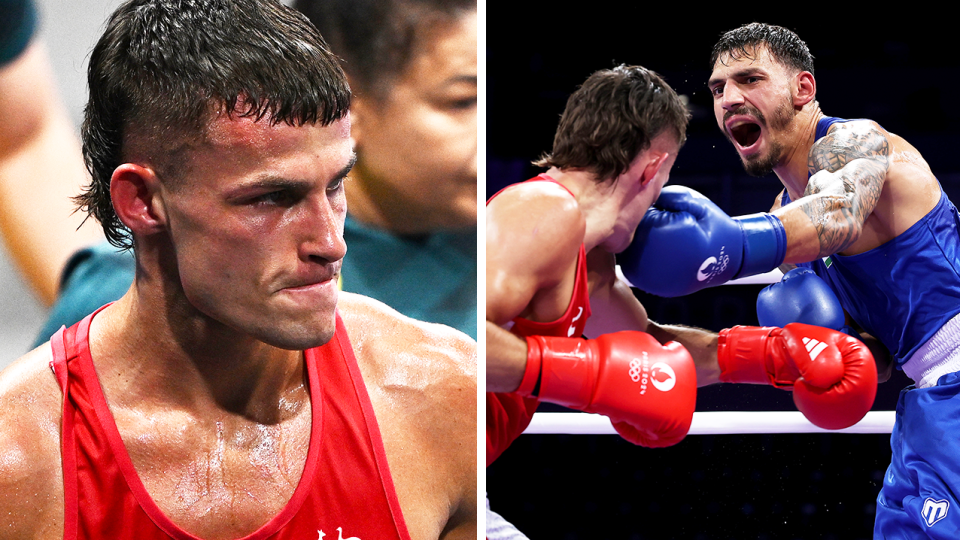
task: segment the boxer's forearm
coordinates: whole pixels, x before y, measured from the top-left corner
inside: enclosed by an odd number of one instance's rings
[[[49,305],[56,299],[61,271],[68,258],[77,250],[102,238],[99,228],[93,220],[84,220],[85,213],[76,213],[71,197],[78,195],[88,179],[77,139],[70,121],[58,100],[46,53],[36,41],[19,58],[0,70],[0,110],[4,111],[4,119],[0,126],[0,231],[13,259],[41,300]]]
[[[889,166],[890,144],[885,134],[871,123],[857,122],[832,131],[816,143],[810,152],[809,165],[812,174],[801,199],[775,212],[784,224],[788,239],[786,262],[805,262],[844,251],[859,239],[864,223],[876,206],[883,188]]]
[[[697,386],[701,387],[719,382],[720,369],[717,360],[717,334],[702,329],[675,325],[660,325],[650,320],[646,331],[661,343],[675,341],[681,343],[691,355],[695,363],[697,374]]]
[[[486,392],[512,392],[517,390],[523,377],[527,360],[527,345],[525,341],[487,320],[486,325]]]
[[[785,263],[807,262],[842,252],[854,244],[860,237],[865,221],[875,206],[882,186],[885,170],[871,160],[858,160],[837,173],[822,171],[810,179],[805,196],[793,203],[774,212],[783,224],[787,239]]]

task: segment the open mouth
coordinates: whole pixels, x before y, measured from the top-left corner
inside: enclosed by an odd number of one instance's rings
[[[732,137],[738,146],[742,148],[748,148],[754,145],[759,140],[761,132],[761,128],[758,124],[750,122],[737,125],[729,130]]]

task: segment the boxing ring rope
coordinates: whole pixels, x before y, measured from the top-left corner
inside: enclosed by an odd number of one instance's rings
[[[849,434],[876,434],[891,433],[895,418],[895,411],[869,411],[861,421],[851,427],[839,430],[827,430],[813,425],[799,411],[766,411],[748,412],[719,411],[715,412],[695,412],[688,435],[761,434],[842,433]],[[540,412],[534,415],[524,434],[616,435],[615,431],[609,419],[601,415],[575,412],[554,413]],[[731,281],[725,285],[750,284],[766,284],[779,282],[783,275],[778,269],[767,273]],[[618,265],[617,274],[626,281]]]
[[[895,411],[871,411],[859,422],[853,426],[839,430],[827,430],[813,425],[798,411],[781,412],[777,411],[742,412],[719,411],[715,412],[695,412],[689,435],[760,434],[833,433],[860,434],[874,434],[891,433],[895,417]],[[566,413],[537,412],[533,417],[524,434],[616,435],[616,433],[608,418],[600,415],[576,412]]]

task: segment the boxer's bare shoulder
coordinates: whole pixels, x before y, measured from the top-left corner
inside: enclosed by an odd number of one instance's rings
[[[493,217],[493,226],[512,236],[529,236],[533,239],[545,240],[544,235],[555,236],[561,240],[572,235],[582,239],[582,232],[585,228],[585,220],[574,197],[563,187],[553,182],[539,181],[516,184],[505,189],[488,203],[487,208],[488,217]],[[488,231],[491,224],[488,218]]]
[[[477,363],[476,343],[464,334],[446,326],[421,322],[405,317],[376,300],[341,292],[339,308],[373,405],[406,522],[413,538],[476,538]]]
[[[19,359],[0,373],[0,476],[0,538],[55,538],[62,533],[63,511],[62,470],[60,456],[60,429],[62,413],[61,393],[49,364],[52,357],[49,344],[44,344]]]
[[[498,310],[515,315],[520,312],[537,292],[558,287],[566,280],[569,287],[586,229],[586,221],[575,198],[561,186],[551,182],[528,182],[505,189],[487,205],[486,243],[487,249],[487,282],[488,304],[504,302],[508,305]]]
[[[475,386],[477,369],[476,344],[470,337],[452,328],[443,325],[423,322],[407,317],[378,301],[364,296],[341,292],[338,306],[359,363],[364,371],[364,376],[371,375],[368,385],[372,382],[384,388],[416,393],[429,398],[437,398],[433,394],[440,389],[443,400],[456,397],[461,390],[470,390],[465,386]],[[475,403],[476,395],[471,394],[467,397]],[[456,394],[447,394],[448,389]]]

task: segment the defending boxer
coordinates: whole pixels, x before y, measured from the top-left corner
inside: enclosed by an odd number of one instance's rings
[[[813,422],[833,428],[855,423],[869,408],[875,394],[876,372],[870,353],[855,339],[831,330],[800,325],[783,328],[729,328],[718,335],[696,329],[653,324],[625,282],[616,277],[614,255],[628,245],[642,216],[661,191],[685,136],[687,111],[671,88],[655,74],[641,67],[622,66],[593,74],[569,99],[555,137],[553,152],[537,162],[549,171],[527,182],[511,186],[492,197],[487,206],[487,461],[488,465],[525,429],[540,399],[609,416],[618,432],[636,445],[663,446],[679,443],[690,427],[697,386],[723,381],[768,384],[794,389],[796,404]],[[814,354],[807,351],[812,339],[823,344]]]
[[[356,159],[350,132],[350,91],[339,63],[315,28],[300,13],[273,0],[131,0],[119,6],[90,56],[88,103],[83,128],[84,155],[93,179],[81,200],[114,243],[132,246],[137,263],[135,282],[124,296],[67,328],[2,372],[0,383],[0,538],[69,539],[339,539],[476,539],[476,342],[451,328],[409,320],[377,301],[338,291],[337,282],[344,253],[345,181]]]
[[[668,276],[672,288],[680,281],[685,292],[721,282],[733,275],[727,270],[715,272],[715,278],[698,281],[695,267],[722,247],[751,259],[746,244],[765,245],[764,250],[783,250],[782,262],[808,267],[817,274],[791,275],[800,282],[769,291],[785,301],[821,300],[819,278],[829,285],[845,311],[864,331],[864,339],[878,338],[896,363],[917,385],[901,393],[892,439],[893,457],[878,498],[875,538],[956,538],[960,532],[957,492],[960,481],[960,426],[955,419],[960,418],[960,256],[960,216],[916,147],[870,120],[847,120],[826,116],[817,104],[813,60],[804,41],[785,28],[755,23],[725,33],[713,49],[710,82],[717,122],[740,156],[748,173],[759,175],[775,172],[785,188],[766,217],[772,228],[783,227],[782,239],[766,232],[747,242],[729,233],[740,222],[690,192],[671,194],[643,229],[647,246],[683,241],[689,235],[699,239],[689,253],[688,270]],[[630,267],[646,267],[642,260],[661,256],[638,243]],[[650,289],[669,280],[643,270],[633,273],[641,281],[650,276]],[[713,231],[726,231],[712,240]]]

